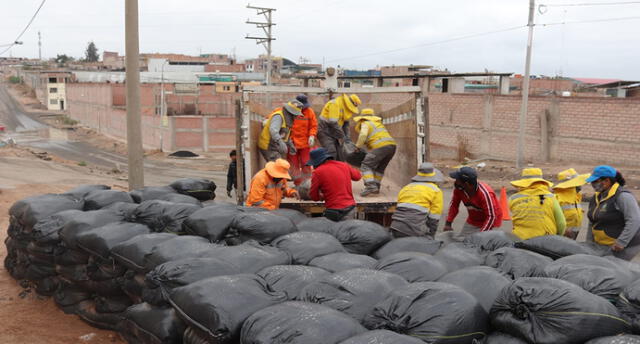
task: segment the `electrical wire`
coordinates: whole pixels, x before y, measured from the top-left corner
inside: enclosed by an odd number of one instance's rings
[[[412,49],[429,46],[442,44],[455,41],[478,37],[499,33],[511,31],[527,27],[527,25],[522,25],[503,29],[490,31],[462,36],[452,38],[439,41],[436,41],[417,45],[406,47],[382,51],[362,55],[340,58],[330,59],[325,62],[332,62],[351,59],[355,59],[373,56],[386,54],[395,52],[399,51]]]
[[[0,51],[0,56],[2,55],[11,49],[20,39],[28,29],[33,22],[43,6],[45,4],[46,0],[42,0],[41,4],[39,6],[33,15],[28,23],[22,31],[17,37],[14,41],[14,42],[9,45],[6,49],[1,52]]]
[[[590,6],[602,6],[619,5],[640,4],[640,1],[625,1],[621,2],[611,2],[589,3],[584,3],[562,4],[541,4],[541,6],[552,7],[569,7]]]
[[[621,17],[617,18],[599,19],[590,20],[574,21],[560,22],[544,23],[540,23],[534,25],[538,26],[552,26],[557,25],[572,24],[589,23],[606,22],[617,21],[636,20],[640,19],[640,16],[634,16],[630,17]]]

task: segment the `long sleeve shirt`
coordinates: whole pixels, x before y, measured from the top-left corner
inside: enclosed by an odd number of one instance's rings
[[[554,218],[558,235],[564,235],[566,228],[566,219],[564,215],[564,213],[560,204],[557,198],[553,198],[553,210]]]
[[[500,227],[502,223],[502,211],[494,191],[492,190],[490,186],[482,182],[478,182],[476,192],[473,196],[469,196],[463,190],[454,189],[448,213],[447,220],[448,223],[452,223],[459,211],[459,204],[462,202],[467,208],[469,215],[466,222],[478,228],[482,231],[486,231],[496,227]]]
[[[356,203],[353,195],[351,182],[360,180],[361,176],[360,172],[346,163],[332,160],[327,160],[313,171],[311,185],[309,194],[311,199],[315,201],[321,201],[320,192],[324,197],[326,209],[343,209],[355,205]]]
[[[233,160],[229,165],[227,173],[227,181],[226,190],[230,192],[231,191],[235,188],[237,189],[237,164],[235,160]]]

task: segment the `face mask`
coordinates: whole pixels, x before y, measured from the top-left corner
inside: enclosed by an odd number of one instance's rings
[[[604,187],[602,182],[600,181],[595,181],[591,183],[592,188],[598,193],[604,191]]]
[[[273,181],[276,183],[280,182],[282,179],[283,178],[273,178]]]
[[[464,191],[464,187],[462,185],[455,183],[454,182],[454,187],[459,190]]]
[[[579,187],[576,187],[576,191],[579,192],[581,192],[582,187],[581,186],[577,186]]]

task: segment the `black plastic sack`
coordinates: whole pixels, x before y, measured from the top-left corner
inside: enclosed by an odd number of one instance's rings
[[[57,275],[55,265],[41,265],[29,264],[26,271],[25,275],[25,279],[32,281],[36,281],[44,279],[50,277]]]
[[[9,210],[10,220],[20,227],[22,232],[29,233],[37,222],[46,218],[56,213],[67,210],[82,210],[84,206],[84,201],[71,195],[45,194],[31,197],[15,202]]]
[[[514,280],[523,277],[545,277],[544,268],[554,261],[550,258],[531,251],[520,249],[507,247],[503,247],[492,252],[486,257],[485,265],[496,269],[506,276]]]
[[[363,323],[368,329],[386,329],[418,338],[427,343],[449,343],[454,344],[471,343],[475,340],[481,339],[486,335],[488,327],[487,314],[472,295],[460,288],[449,284],[437,282],[421,282],[410,284],[391,293],[384,301],[378,303],[366,317]]]
[[[484,340],[479,340],[473,344],[527,344],[527,342],[521,339],[502,332],[493,332],[487,336]]]
[[[142,273],[137,273],[133,270],[129,270],[122,276],[116,279],[121,288],[124,293],[135,303],[142,303],[142,295],[143,291],[146,287],[146,283],[145,281],[146,275]]]
[[[433,256],[418,252],[401,252],[386,256],[378,261],[374,269],[396,274],[401,276],[410,282],[420,282],[435,281],[449,272],[445,265]]]
[[[511,233],[508,233],[501,230],[488,230],[490,231],[479,232],[471,234],[464,239],[463,243],[471,247],[475,247],[482,251],[493,251],[499,248],[506,247],[514,247],[515,242],[519,240],[516,236]]]
[[[55,272],[64,280],[70,283],[74,283],[80,281],[85,281],[90,279],[87,270],[87,264],[80,264],[78,265],[55,265]]]
[[[36,293],[43,296],[53,296],[63,282],[62,279],[57,276],[50,276],[34,282],[35,286]]]
[[[305,286],[329,275],[330,273],[323,269],[315,267],[296,265],[277,265],[262,269],[256,274],[263,277],[270,289],[279,292],[284,292],[289,300],[295,300]]]
[[[84,209],[85,211],[90,210],[96,210],[101,209],[110,205],[117,202],[132,203],[134,202],[131,196],[127,192],[115,190],[96,190],[87,194],[84,199],[85,200]]]
[[[240,344],[270,344],[277,343],[300,344],[335,344],[366,331],[366,329],[355,320],[343,313],[322,305],[303,302],[289,301],[260,310],[249,317],[242,327]]]
[[[443,263],[449,272],[450,272],[462,269],[466,267],[481,265],[485,262],[485,258],[474,248],[470,248],[461,243],[452,243],[442,248],[433,256]]]
[[[73,219],[65,224],[59,233],[59,235],[66,247],[74,249],[80,249],[77,245],[77,238],[79,234],[85,231],[112,223],[124,220],[123,216],[111,210],[105,209],[100,210],[86,211],[79,214]]]
[[[184,179],[179,179],[170,184],[170,187],[177,191],[178,193],[186,195],[191,196],[201,201],[213,200],[215,197],[216,184],[212,181],[204,179],[188,178],[182,178]]]
[[[339,272],[341,271],[359,268],[368,269],[374,269],[378,261],[370,256],[357,254],[345,253],[334,253],[328,255],[317,257],[310,261],[308,265],[321,268],[330,272]]]
[[[100,296],[111,297],[121,296],[125,294],[124,293],[121,288],[117,277],[113,279],[100,281],[90,280],[76,281],[75,283],[77,286]]]
[[[301,222],[308,219],[308,217],[304,214],[296,210],[292,209],[289,209],[281,208],[279,209],[273,210],[272,213],[286,217],[290,219],[296,225]]]
[[[96,256],[104,260],[108,260],[113,247],[136,236],[150,233],[149,228],[143,224],[139,224],[126,222],[116,222],[82,232],[76,236],[77,245],[81,249],[92,255]]]
[[[290,254],[293,264],[307,265],[312,260],[317,257],[327,255],[333,253],[339,253],[344,252],[344,248],[336,238],[328,234],[312,232],[296,232],[279,237],[272,241],[271,245],[280,249]]]
[[[67,210],[52,215],[39,221],[33,228],[31,235],[33,240],[40,245],[57,245],[61,240],[59,236],[59,232],[64,226],[68,222],[83,213],[81,210]]]
[[[110,190],[111,188],[110,186],[104,185],[81,185],[71,190],[64,193],[65,194],[74,196],[75,198],[82,199],[88,194],[91,192],[99,190]]]
[[[309,178],[310,179],[306,179],[296,187],[300,200],[311,200],[311,197],[309,193],[310,191],[311,183],[311,179]]]
[[[89,258],[89,254],[82,250],[78,249],[73,249],[62,246],[58,246],[54,253],[54,263],[57,265],[67,266],[80,265],[84,265],[88,264]]]
[[[393,291],[403,287],[408,284],[403,278],[395,274],[386,272],[367,269],[352,269],[332,274],[321,279],[306,286],[300,293],[299,299],[303,301],[322,304],[347,314],[360,321],[370,312],[377,302],[384,300],[387,295]]]
[[[194,205],[202,206],[202,203],[197,199],[191,196],[181,194],[173,193],[169,193],[159,198],[159,200],[168,201],[168,202],[177,203],[193,204]]]
[[[592,294],[569,282],[551,278],[520,278],[504,288],[496,300],[490,314],[492,324],[495,329],[521,338],[531,343],[547,344],[554,343],[578,344],[594,338],[618,334],[629,331],[629,324],[612,304],[603,298]]]
[[[441,248],[443,243],[440,241],[431,239],[424,237],[402,237],[404,238],[393,239],[372,254],[373,258],[379,259],[400,252],[418,252],[433,255]]]
[[[625,288],[619,296],[615,303],[620,312],[627,317],[631,321],[633,328],[634,333],[640,333],[640,280],[637,280],[632,283],[625,287]]]
[[[201,257],[205,257],[214,258],[231,263],[237,268],[238,272],[245,273],[254,273],[261,270],[266,267],[277,265],[286,265],[291,264],[291,258],[289,254],[277,248],[270,246],[262,245],[254,241],[249,241],[237,246],[218,246],[214,249],[201,255]]]
[[[242,324],[250,315],[262,309],[286,300],[286,296],[282,293],[273,292],[268,288],[264,279],[256,275],[240,274],[239,275],[214,277],[199,281],[176,289],[171,293],[170,302],[180,317],[189,325],[197,328],[206,334],[209,341],[215,343],[230,344],[238,341]]]
[[[94,298],[95,306],[97,312],[102,313],[119,313],[123,312],[133,304],[131,300],[125,295],[119,296],[112,296],[110,297],[98,296]]]
[[[141,303],[129,307],[122,315],[123,319],[118,325],[118,331],[123,338],[129,343],[152,344],[173,344],[182,343],[182,337],[185,330],[185,324],[177,317],[173,308],[169,307],[162,308],[153,306],[146,303]]]
[[[124,217],[125,221],[133,222],[133,215],[138,206],[138,203],[116,202],[104,208],[105,209],[111,210]]]
[[[87,266],[87,273],[90,279],[97,281],[102,281],[119,277],[123,275],[128,270],[123,265],[117,264],[111,259],[105,261],[100,258],[96,258],[95,256],[90,256]]]
[[[220,246],[212,244],[207,240],[205,238],[193,236],[179,236],[160,243],[154,246],[148,254],[144,258],[144,266],[147,271],[149,271],[159,265],[170,261],[174,261],[182,259],[199,257],[211,252]]]
[[[440,278],[438,282],[448,283],[460,287],[476,298],[476,299],[488,314],[495,300],[505,286],[509,285],[511,281],[505,277],[495,269],[485,266],[475,266],[452,272]]]
[[[298,231],[295,225],[289,218],[270,212],[257,212],[253,213],[241,212],[235,216],[231,226],[237,231],[238,239],[242,242],[250,240],[255,240],[261,243],[269,244],[272,240],[284,235]]]
[[[387,330],[375,330],[373,331],[369,331],[359,335],[350,338],[339,343],[340,344],[411,344],[420,344],[425,343],[419,339],[405,335],[400,334]]]
[[[343,245],[347,252],[352,253],[369,255],[392,239],[387,229],[376,223],[368,221],[356,220],[346,220],[334,224],[333,229],[333,234]]]
[[[63,282],[62,282],[60,286],[53,296],[56,305],[60,308],[67,314],[76,314],[76,309],[72,306],[74,306],[85,300],[90,300],[92,297],[91,293],[75,285]]]
[[[313,218],[309,218],[300,222],[296,224],[297,230],[303,232],[320,232],[330,234],[335,236],[333,228],[335,226],[336,222],[330,220],[325,217],[317,217]]]
[[[232,205],[215,205],[200,209],[193,213],[183,221],[182,226],[184,232],[188,234],[200,236],[206,238],[211,242],[215,243],[223,240],[227,233],[235,216],[239,213],[236,206]]]
[[[137,236],[114,246],[111,251],[111,255],[116,262],[125,266],[130,269],[137,271],[145,271],[144,258],[146,255],[151,253],[156,246],[166,241],[176,238],[178,237],[174,234],[168,233],[154,233],[150,234],[145,234]]]
[[[633,276],[630,271],[624,271],[624,269],[617,266],[612,262],[601,257],[580,254],[561,258],[547,265],[544,270],[547,277],[560,279],[577,285],[593,294],[603,297],[611,301],[615,301],[624,288],[632,282]]]
[[[162,187],[146,187],[139,189],[131,191],[130,194],[133,200],[137,203],[141,203],[145,201],[153,200],[157,200],[163,198],[169,194],[176,194],[177,192],[172,188],[168,186]]]
[[[120,313],[100,313],[96,310],[94,301],[86,300],[88,301],[83,301],[76,306],[76,314],[84,321],[90,325],[101,329],[112,330],[116,330],[117,326],[121,319]]]
[[[202,208],[197,205],[181,203],[174,203],[158,200],[145,201],[141,203],[133,214],[133,221],[147,225],[153,232],[166,232],[179,234],[183,234],[182,227],[183,221],[189,216]]]
[[[173,289],[201,280],[212,277],[230,275],[241,273],[236,266],[228,262],[213,258],[188,258],[185,259],[170,261],[157,266],[146,275],[145,286],[142,295],[144,301],[156,305],[163,305],[167,304],[169,295]]]
[[[546,235],[529,239],[516,243],[515,247],[529,250],[549,257],[553,259],[557,259],[571,255],[578,254],[601,255],[599,252],[593,249],[588,246],[566,237],[557,235]]]
[[[583,344],[640,344],[640,336],[636,335],[627,334],[623,334],[623,335],[603,337],[590,340]]]

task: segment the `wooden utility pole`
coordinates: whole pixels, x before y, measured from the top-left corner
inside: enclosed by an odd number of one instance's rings
[[[126,47],[126,86],[127,94],[126,98],[127,120],[127,138],[128,160],[128,182],[130,190],[136,189],[144,187],[144,171],[143,167],[144,157],[144,153],[142,143],[140,93],[139,54],[139,38],[138,15],[138,0],[125,0],[125,25]]]
[[[529,27],[528,34],[525,68],[525,72],[522,89],[522,99],[519,123],[518,142],[517,149],[516,168],[521,169],[524,163],[524,152],[526,119],[527,115],[529,89],[530,69],[534,22],[534,18],[535,0],[529,0],[529,13],[527,26]]]

